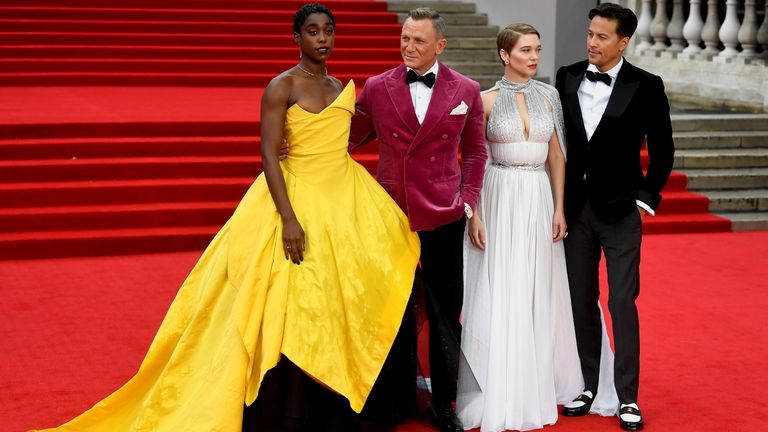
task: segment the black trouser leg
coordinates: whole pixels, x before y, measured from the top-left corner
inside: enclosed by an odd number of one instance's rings
[[[586,389],[596,393],[598,386],[600,363],[602,329],[598,307],[599,295],[599,264],[601,255],[599,239],[593,229],[592,223],[594,216],[586,204],[575,219],[568,220],[568,235],[564,242],[573,314],[578,350]]]
[[[609,293],[608,304],[613,323],[615,358],[614,380],[619,399],[623,403],[632,403],[637,401],[639,377],[639,357],[640,351],[638,314],[635,302],[640,291],[639,270],[642,235],[642,222],[638,213],[634,211],[616,223],[602,227],[600,237],[606,259]]]
[[[463,298],[463,240],[465,221],[463,217],[457,221],[440,227],[432,231],[419,232],[421,243],[421,262],[425,293],[425,302],[430,323],[430,339],[429,346],[431,383],[434,403],[437,407],[445,406],[455,400],[457,382],[459,347],[461,328],[459,320]]]

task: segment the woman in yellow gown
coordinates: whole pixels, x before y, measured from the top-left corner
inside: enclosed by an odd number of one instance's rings
[[[256,401],[265,374],[285,359],[315,381],[348,401],[349,408],[358,413],[362,410],[393,343],[410,295],[420,249],[417,235],[411,232],[405,215],[362,166],[353,161],[347,152],[350,119],[354,112],[355,90],[352,81],[342,89],[341,82],[325,74],[325,62],[333,47],[335,22],[330,11],[316,4],[303,6],[295,16],[295,39],[302,52],[301,63],[272,80],[262,98],[262,150],[265,172],[257,178],[227,223],[219,231],[181,287],[137,373],[125,385],[81,415],[52,431],[117,432],[241,431],[244,407]],[[282,163],[277,160],[282,137],[292,144],[290,154]]]

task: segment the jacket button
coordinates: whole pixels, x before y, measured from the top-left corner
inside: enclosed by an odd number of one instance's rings
[[[447,139],[448,138],[448,134],[443,134],[442,137],[443,139]]]
[[[392,133],[392,135],[394,138],[398,138],[400,136],[396,133]]]
[[[433,162],[437,159],[433,156],[430,157],[430,162]]]

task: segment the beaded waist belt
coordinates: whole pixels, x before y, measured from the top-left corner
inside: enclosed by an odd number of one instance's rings
[[[544,170],[544,163],[527,164],[521,163],[513,163],[498,161],[493,161],[492,165],[498,168],[505,169],[519,170],[528,171],[537,171]]]

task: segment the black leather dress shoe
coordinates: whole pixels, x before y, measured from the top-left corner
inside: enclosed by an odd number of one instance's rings
[[[435,407],[431,414],[432,414],[432,423],[439,428],[441,432],[462,432],[465,430],[457,417],[451,405],[446,405],[448,406]]]
[[[619,411],[619,416],[621,428],[628,431],[638,431],[642,430],[644,425],[641,413],[639,409],[629,406],[623,405]],[[620,416],[623,414],[629,414],[634,415],[639,417],[639,421],[626,421]]]
[[[594,400],[594,396],[590,397],[586,392],[581,394],[572,401],[575,402],[582,402],[583,404],[577,407],[572,407],[564,406],[561,412],[562,415],[571,417],[582,416],[587,414],[590,412],[591,406]]]

